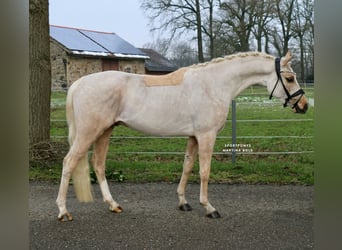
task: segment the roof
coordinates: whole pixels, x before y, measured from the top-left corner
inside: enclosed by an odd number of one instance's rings
[[[148,71],[161,72],[172,72],[178,69],[178,67],[163,56],[152,49],[142,48],[139,49],[151,58],[150,59],[145,61],[145,66]]]
[[[69,50],[73,54],[79,55],[96,56],[104,57],[109,56],[115,57],[134,58],[148,59],[149,58],[145,53],[123,39],[114,33],[94,31],[82,29],[50,25],[50,36]]]

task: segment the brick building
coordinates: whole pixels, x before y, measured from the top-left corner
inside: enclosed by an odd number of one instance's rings
[[[151,58],[142,51],[132,45],[114,33],[101,32],[65,27],[56,26],[50,25],[50,47],[52,82],[52,88],[64,88],[69,86],[76,80],[82,76],[93,73],[108,70],[117,70],[140,74],[145,74],[145,60]]]

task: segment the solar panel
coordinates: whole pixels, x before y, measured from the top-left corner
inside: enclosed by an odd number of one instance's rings
[[[114,53],[128,54],[137,55],[145,55],[142,51],[136,48],[132,45],[117,35],[113,33],[105,33],[80,30],[80,32],[100,44],[105,48],[111,52]]]
[[[53,38],[70,50],[88,51],[101,52],[107,52],[106,50],[82,34],[79,30],[75,29],[67,28],[62,27],[50,26],[50,34],[52,38]]]
[[[127,57],[132,57],[147,58],[146,54],[142,51],[136,48],[132,45],[117,35],[113,33],[109,33],[93,31],[65,27],[55,26],[50,26],[50,36],[76,54],[90,55],[105,56],[111,53],[116,56]]]

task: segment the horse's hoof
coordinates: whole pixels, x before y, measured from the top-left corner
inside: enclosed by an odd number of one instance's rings
[[[62,215],[58,216],[58,220],[62,222],[72,221],[73,219],[70,213],[68,212]]]
[[[221,216],[215,209],[215,211],[206,215],[206,217],[213,219],[221,218]]]
[[[182,211],[192,211],[192,207],[187,203],[184,204],[179,206],[179,209]]]
[[[123,212],[123,208],[120,206],[118,206],[114,208],[110,208],[111,211],[115,213],[122,213]]]

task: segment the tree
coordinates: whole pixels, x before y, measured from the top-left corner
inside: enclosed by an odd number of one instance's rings
[[[205,9],[203,6],[203,0],[142,0],[141,6],[146,12],[150,19],[152,23],[152,31],[161,30],[168,30],[171,32],[170,36],[170,40],[174,38],[177,33],[179,35],[185,32],[194,31],[196,32],[196,38],[198,50],[198,61],[203,63],[204,59],[203,47],[202,26],[202,13]]]
[[[181,67],[185,67],[194,64],[198,62],[197,55],[197,54],[193,47],[186,41],[180,41],[170,44],[168,40],[169,39],[157,39],[155,42],[151,43],[147,43],[142,47],[152,49],[156,51],[160,54],[167,58],[173,63],[180,68]]]
[[[197,62],[196,57],[196,51],[185,41],[181,41],[176,43],[171,47],[170,52],[170,59],[173,63],[179,67],[183,67],[191,65],[196,63]]]
[[[268,29],[268,25],[274,17],[274,1],[262,1],[254,0],[256,5],[255,12],[255,24],[253,28],[252,27],[252,31],[257,42],[257,51],[262,51],[262,44],[264,38],[264,40],[266,53],[268,52],[268,48],[269,40],[268,36],[269,32]]]
[[[195,4],[196,8],[195,7],[196,23],[197,38],[198,52],[198,58],[199,62],[204,62],[203,44],[202,32],[202,28],[201,11],[199,0],[195,0]]]
[[[294,36],[298,41],[300,56],[300,78],[302,82],[305,82],[305,79],[308,74],[308,70],[306,66],[308,59],[311,53],[310,48],[313,44],[313,0],[297,0],[295,4],[296,6],[294,12],[294,17],[295,15],[293,29]]]
[[[299,64],[293,63],[296,71],[301,74],[301,81],[308,76],[313,76],[313,57],[314,53],[313,48],[314,35],[313,26],[313,0],[272,0],[266,1],[250,0],[142,0],[144,8],[148,11],[154,26],[153,30],[171,31],[170,35],[171,39],[177,34],[181,35],[185,32],[196,33],[199,61],[204,60],[203,52],[208,51],[209,58],[212,58],[238,52],[254,49],[279,56],[284,56],[289,49],[294,53],[298,53]],[[250,42],[254,40],[257,42],[255,48]],[[179,61],[184,61],[182,54],[179,54]],[[206,49],[202,48],[202,41]],[[172,57],[176,62],[178,58]],[[182,40],[186,39],[182,36]]]
[[[252,28],[254,27],[255,21],[255,15],[256,5],[257,1],[249,0],[231,0],[221,3],[221,10],[224,16],[223,17],[222,22],[226,24],[226,29],[230,30],[231,36],[235,37],[234,41],[238,40],[238,43],[234,45],[236,45],[236,51],[250,51],[250,44],[249,44],[252,32]]]
[[[170,48],[170,43],[168,39],[158,38],[157,38],[155,42],[150,42],[143,45],[143,48],[147,48],[152,49],[156,51],[160,54],[164,56],[164,57],[168,57],[168,52]]]
[[[304,8],[305,18],[307,26],[307,31],[304,37],[304,46],[303,51],[305,51],[304,55],[305,61],[305,67],[306,77],[305,75],[306,80],[313,80],[314,78],[314,1],[312,0],[305,0],[304,3]]]
[[[30,73],[29,78],[29,136],[30,147],[41,142],[49,141],[50,137],[50,108],[51,86],[50,46],[49,23],[48,0],[30,0],[29,4],[29,69]]]
[[[280,26],[278,29],[278,24],[274,25],[273,34],[272,32],[273,38],[273,44],[277,51],[279,56],[285,55],[288,52],[289,48],[289,42],[290,40],[293,36],[293,32],[292,28],[294,17],[294,13],[293,15],[295,4],[295,0],[275,0],[276,12]],[[280,27],[280,33],[278,30]]]
[[[214,15],[214,11],[215,7],[218,7],[220,3],[220,0],[205,0],[207,1],[202,1],[203,3],[203,9],[202,14],[204,20],[202,25],[201,27],[204,34],[208,37],[209,46],[209,56],[212,60],[215,56],[215,41],[217,34],[214,30],[214,22],[215,24]]]

